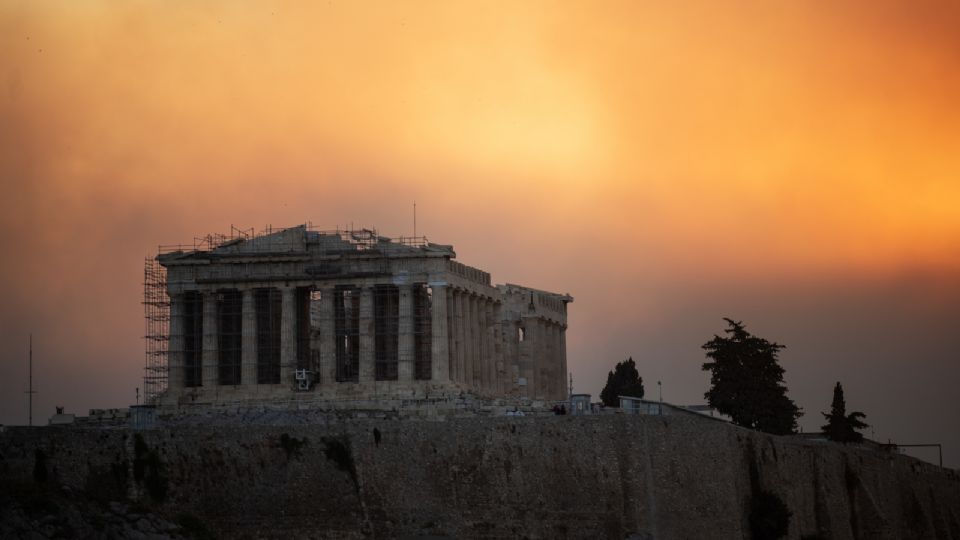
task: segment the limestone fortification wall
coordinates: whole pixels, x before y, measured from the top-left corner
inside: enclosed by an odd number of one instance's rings
[[[750,501],[760,489],[775,492],[792,512],[788,538],[960,538],[960,474],[903,456],[765,435],[717,422],[693,418],[611,415],[594,417],[478,417],[445,420],[356,420],[304,426],[226,425],[182,427],[142,431],[140,444],[130,430],[52,428],[14,429],[0,433],[0,479],[9,486],[32,482],[41,468],[49,486],[67,486],[72,496],[115,500],[136,499],[159,514],[191,513],[224,537],[304,537],[599,538],[749,538]]]

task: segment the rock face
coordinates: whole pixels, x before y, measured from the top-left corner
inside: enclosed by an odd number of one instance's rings
[[[0,479],[9,486],[30,485],[91,500],[132,502],[168,519],[186,515],[222,537],[289,537],[612,538],[667,539],[752,537],[752,523],[768,518],[757,504],[761,493],[770,492],[790,513],[787,538],[931,538],[960,539],[960,474],[903,456],[765,435],[706,419],[613,415],[589,417],[530,417],[466,418],[437,422],[418,420],[361,420],[321,426],[197,426],[143,431],[36,428],[10,429],[0,435]]]
[[[21,490],[13,501],[5,501],[0,513],[0,539],[30,539],[43,538],[130,539],[159,540],[187,538],[188,531],[180,526],[150,512],[137,513],[142,510],[124,504],[112,503],[106,507],[85,501],[73,499],[62,493],[32,493],[26,496]]]

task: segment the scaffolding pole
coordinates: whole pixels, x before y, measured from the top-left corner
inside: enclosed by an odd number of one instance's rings
[[[153,404],[162,392],[166,391],[168,379],[169,330],[170,322],[170,301],[166,286],[166,270],[155,258],[147,257],[144,266],[144,297],[143,302],[145,318],[145,366],[143,386],[144,394],[144,404]]]

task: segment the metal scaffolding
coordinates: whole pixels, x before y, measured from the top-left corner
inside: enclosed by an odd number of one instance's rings
[[[167,272],[155,256],[144,258],[145,365],[143,391],[145,404],[154,404],[169,385],[171,303],[167,289]],[[426,247],[429,243],[425,236],[386,238],[375,229],[349,227],[324,230],[305,222],[302,236],[278,237],[257,249],[284,252],[308,248],[323,255],[380,249],[391,243],[409,247]],[[259,384],[274,384],[280,381],[281,299],[279,289],[256,289],[254,293],[257,353],[256,379]],[[179,385],[186,387],[202,386],[203,297],[195,291],[186,291],[180,299],[175,325],[181,340],[176,346]],[[215,296],[218,328],[217,382],[223,386],[242,382],[242,298],[237,291],[223,290]],[[334,293],[336,380],[357,381],[359,376],[360,320],[360,290],[350,287],[338,287]],[[375,352],[375,376],[377,380],[396,380],[398,376],[399,295],[395,286],[376,290],[372,316],[378,327],[378,341],[373,344]],[[228,253],[244,242],[255,242],[287,230],[268,225],[258,232],[254,228],[244,229],[231,225],[229,234],[214,233],[194,238],[192,244],[158,245],[157,256],[178,252],[187,255],[218,250]],[[419,380],[430,380],[430,302],[428,288],[423,284],[414,289],[414,377]],[[312,318],[311,297],[316,291],[304,288],[297,291],[297,368],[315,370],[319,369],[319,351],[311,349]]]
[[[167,387],[168,375],[169,328],[170,322],[170,302],[166,286],[166,270],[155,258],[147,257],[144,264],[144,297],[143,302],[145,318],[145,366],[143,386],[145,404],[152,404]]]
[[[381,236],[375,228],[352,228],[323,229],[315,227],[309,222],[294,227],[302,227],[306,234],[305,238],[308,243],[320,243],[318,250],[336,252],[345,251],[362,251],[376,249],[381,242],[389,242],[410,247],[423,247],[430,244],[426,236],[402,236],[391,238]],[[157,254],[164,254],[178,252],[207,252],[222,248],[227,249],[241,242],[256,240],[287,230],[287,228],[267,225],[258,232],[253,228],[241,229],[231,225],[230,234],[212,233],[193,238],[192,243],[160,245]],[[277,241],[272,244],[276,251],[288,251],[298,246],[300,241],[292,242]]]

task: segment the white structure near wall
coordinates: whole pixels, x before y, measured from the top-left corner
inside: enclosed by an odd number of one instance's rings
[[[728,421],[708,405],[692,405],[686,406],[676,405],[664,402],[647,400],[628,396],[618,396],[620,403],[620,409],[625,412],[630,414],[651,415],[682,415],[712,418],[717,420]]]

